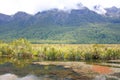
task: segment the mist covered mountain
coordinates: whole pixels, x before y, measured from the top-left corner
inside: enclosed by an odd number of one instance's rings
[[[120,8],[113,7],[109,8],[105,8],[105,9],[100,6],[94,6],[94,10],[91,10],[81,4],[78,4],[78,7],[69,11],[56,9],[47,10],[45,11],[39,12],[34,15],[29,14],[24,12],[17,12],[16,14],[12,15],[0,14],[0,39],[5,40],[10,40],[18,38],[26,38],[32,41],[33,42],[37,42],[42,43],[46,42],[55,43],[120,43],[120,32],[119,34],[120,28]]]
[[[109,8],[104,9],[107,11],[106,16],[112,17],[115,18],[113,17],[120,18],[120,8],[118,8],[114,6],[110,8]]]

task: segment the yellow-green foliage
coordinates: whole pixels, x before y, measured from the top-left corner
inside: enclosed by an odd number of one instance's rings
[[[27,58],[25,57],[30,58],[31,58],[35,56],[40,59],[45,60],[70,60],[74,61],[83,60],[107,60],[120,59],[120,45],[118,44],[88,44],[90,45],[86,44],[32,44],[28,41],[24,39],[19,39],[17,40],[16,40],[12,42],[8,43],[3,43],[5,42],[0,41],[0,56],[18,57]]]
[[[1,56],[8,56],[11,57],[9,56],[13,57],[11,56],[16,57],[22,56],[23,57],[28,57],[32,56],[32,52],[31,54],[32,50],[33,50],[31,45],[27,40],[23,39],[19,39],[12,42],[8,43],[1,42],[0,45],[0,52]]]
[[[92,59],[97,60],[107,60],[116,59],[120,59],[120,45],[118,44],[88,44],[90,45],[84,44],[79,44],[81,45],[77,44],[76,45],[74,44],[33,44],[33,48],[37,49],[40,52],[36,55],[42,55],[41,57],[47,60],[77,60],[75,61],[80,60],[94,60]]]

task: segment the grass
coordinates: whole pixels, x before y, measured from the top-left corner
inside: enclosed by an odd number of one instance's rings
[[[28,41],[24,39],[20,39],[13,41],[9,43],[7,43],[0,41],[0,56],[12,57],[16,57],[20,58],[18,57],[25,59],[23,58],[28,58],[33,59],[31,58],[36,57],[42,60],[50,60],[54,61],[58,60],[65,61],[65,60],[70,61],[74,61],[87,60],[85,61],[90,60],[104,60],[102,61],[109,60],[113,60],[120,59],[120,44],[32,44]]]
[[[52,60],[70,60],[74,61],[83,60],[102,60],[100,59],[105,60],[111,60],[120,59],[120,44],[33,44],[33,47],[37,50],[38,50],[40,55],[44,55],[45,57],[41,57],[46,59],[47,56],[48,61],[49,59]]]

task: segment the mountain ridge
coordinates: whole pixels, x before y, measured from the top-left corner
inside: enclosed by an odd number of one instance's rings
[[[120,22],[120,18],[117,16],[120,16],[119,12],[119,8],[114,7],[110,8],[106,8],[107,12],[103,15],[104,14],[99,14],[96,12],[84,7],[85,8],[73,9],[72,8],[71,12],[63,11],[65,10],[53,9],[41,12],[39,12],[34,15],[29,14],[24,12],[17,12],[16,14],[12,15],[10,15],[0,14],[0,39],[5,40],[10,40],[20,38],[26,38],[30,40],[31,42],[48,43],[120,43],[120,33],[119,35],[120,26],[119,28]],[[116,10],[116,12],[113,11]]]

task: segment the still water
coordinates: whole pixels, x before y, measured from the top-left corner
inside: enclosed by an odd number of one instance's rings
[[[47,65],[33,64],[33,62],[39,61],[40,63],[40,60],[36,59],[30,60],[32,59],[25,59],[9,58],[0,58],[0,80],[120,80],[120,72],[115,74],[111,76],[114,76],[112,77],[108,75],[105,74],[113,73],[114,69],[113,71],[110,67],[101,66],[97,65],[93,65],[81,64],[78,62],[76,62],[74,63],[80,66],[75,66],[75,70],[76,70],[78,71],[76,72],[72,69],[73,68],[68,68],[61,65],[62,66],[58,65]],[[87,76],[85,76],[85,74],[82,74],[85,72],[87,71],[87,66],[89,66],[94,73],[100,74],[93,78],[91,78]],[[84,72],[76,73],[80,71],[81,71],[82,68],[86,68],[84,70]],[[120,68],[117,68],[117,72],[118,70],[120,71]],[[93,75],[93,72],[92,74],[90,70],[89,73]],[[71,63],[70,65],[72,65]]]
[[[17,59],[9,58],[11,59],[5,58],[0,58],[0,80],[81,80],[79,79],[83,80],[86,79],[84,80],[88,80],[90,79],[85,76],[83,76],[73,71],[72,69],[68,68],[64,68],[63,66],[47,65],[32,64],[32,61],[28,59],[22,60],[24,59]]]

